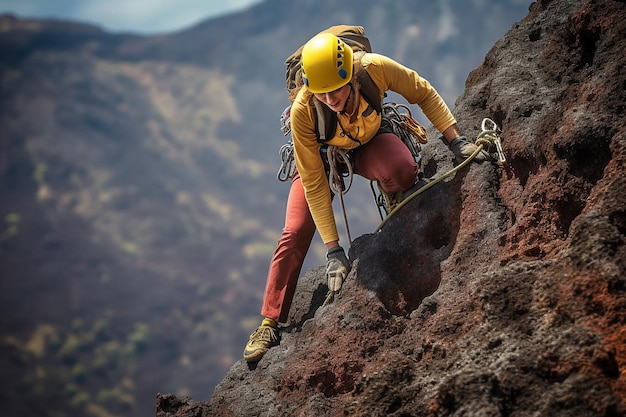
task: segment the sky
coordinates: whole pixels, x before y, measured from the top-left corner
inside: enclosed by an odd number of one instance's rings
[[[10,13],[22,18],[55,18],[86,23],[95,24],[110,32],[131,32],[141,34],[151,34],[178,31],[187,28],[207,19],[243,10],[250,6],[263,0],[0,0],[0,14]]]

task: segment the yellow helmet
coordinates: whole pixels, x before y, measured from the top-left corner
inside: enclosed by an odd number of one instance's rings
[[[336,36],[329,33],[323,33],[317,35],[307,42],[303,48],[302,53],[302,77],[304,82],[312,93],[323,93],[330,92],[342,87],[351,81],[353,70],[353,52],[352,48]]]

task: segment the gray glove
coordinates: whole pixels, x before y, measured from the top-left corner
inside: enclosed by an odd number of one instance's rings
[[[344,281],[351,269],[351,266],[349,261],[345,254],[344,249],[340,246],[328,250],[326,257],[326,275],[328,282],[329,291],[334,292],[338,292],[341,288]]]
[[[469,158],[478,146],[468,141],[465,136],[458,136],[449,143],[447,141],[443,136],[441,138],[455,156],[456,162],[460,163]],[[473,160],[474,161],[481,163],[490,159],[489,154],[485,150],[481,150],[475,157]]]

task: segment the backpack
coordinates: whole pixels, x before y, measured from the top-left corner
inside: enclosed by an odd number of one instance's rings
[[[338,25],[329,28],[319,33],[332,33],[341,39],[353,49],[357,83],[362,96],[371,107],[380,114],[382,110],[382,102],[378,88],[365,69],[360,66],[360,60],[364,53],[372,51],[370,41],[365,35],[364,28],[360,26]],[[303,45],[285,60],[286,70],[285,74],[286,86],[290,102],[294,100],[303,84],[302,76],[301,59]],[[336,114],[327,107],[314,100],[317,117],[316,129],[318,137],[318,141],[323,143],[334,135],[337,125]]]

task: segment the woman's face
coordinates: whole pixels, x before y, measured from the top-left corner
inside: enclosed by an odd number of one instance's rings
[[[343,110],[346,104],[346,102],[350,94],[350,85],[349,83],[337,89],[330,92],[324,93],[314,93],[314,95],[317,99],[325,104],[332,110],[335,112],[339,112]]]

